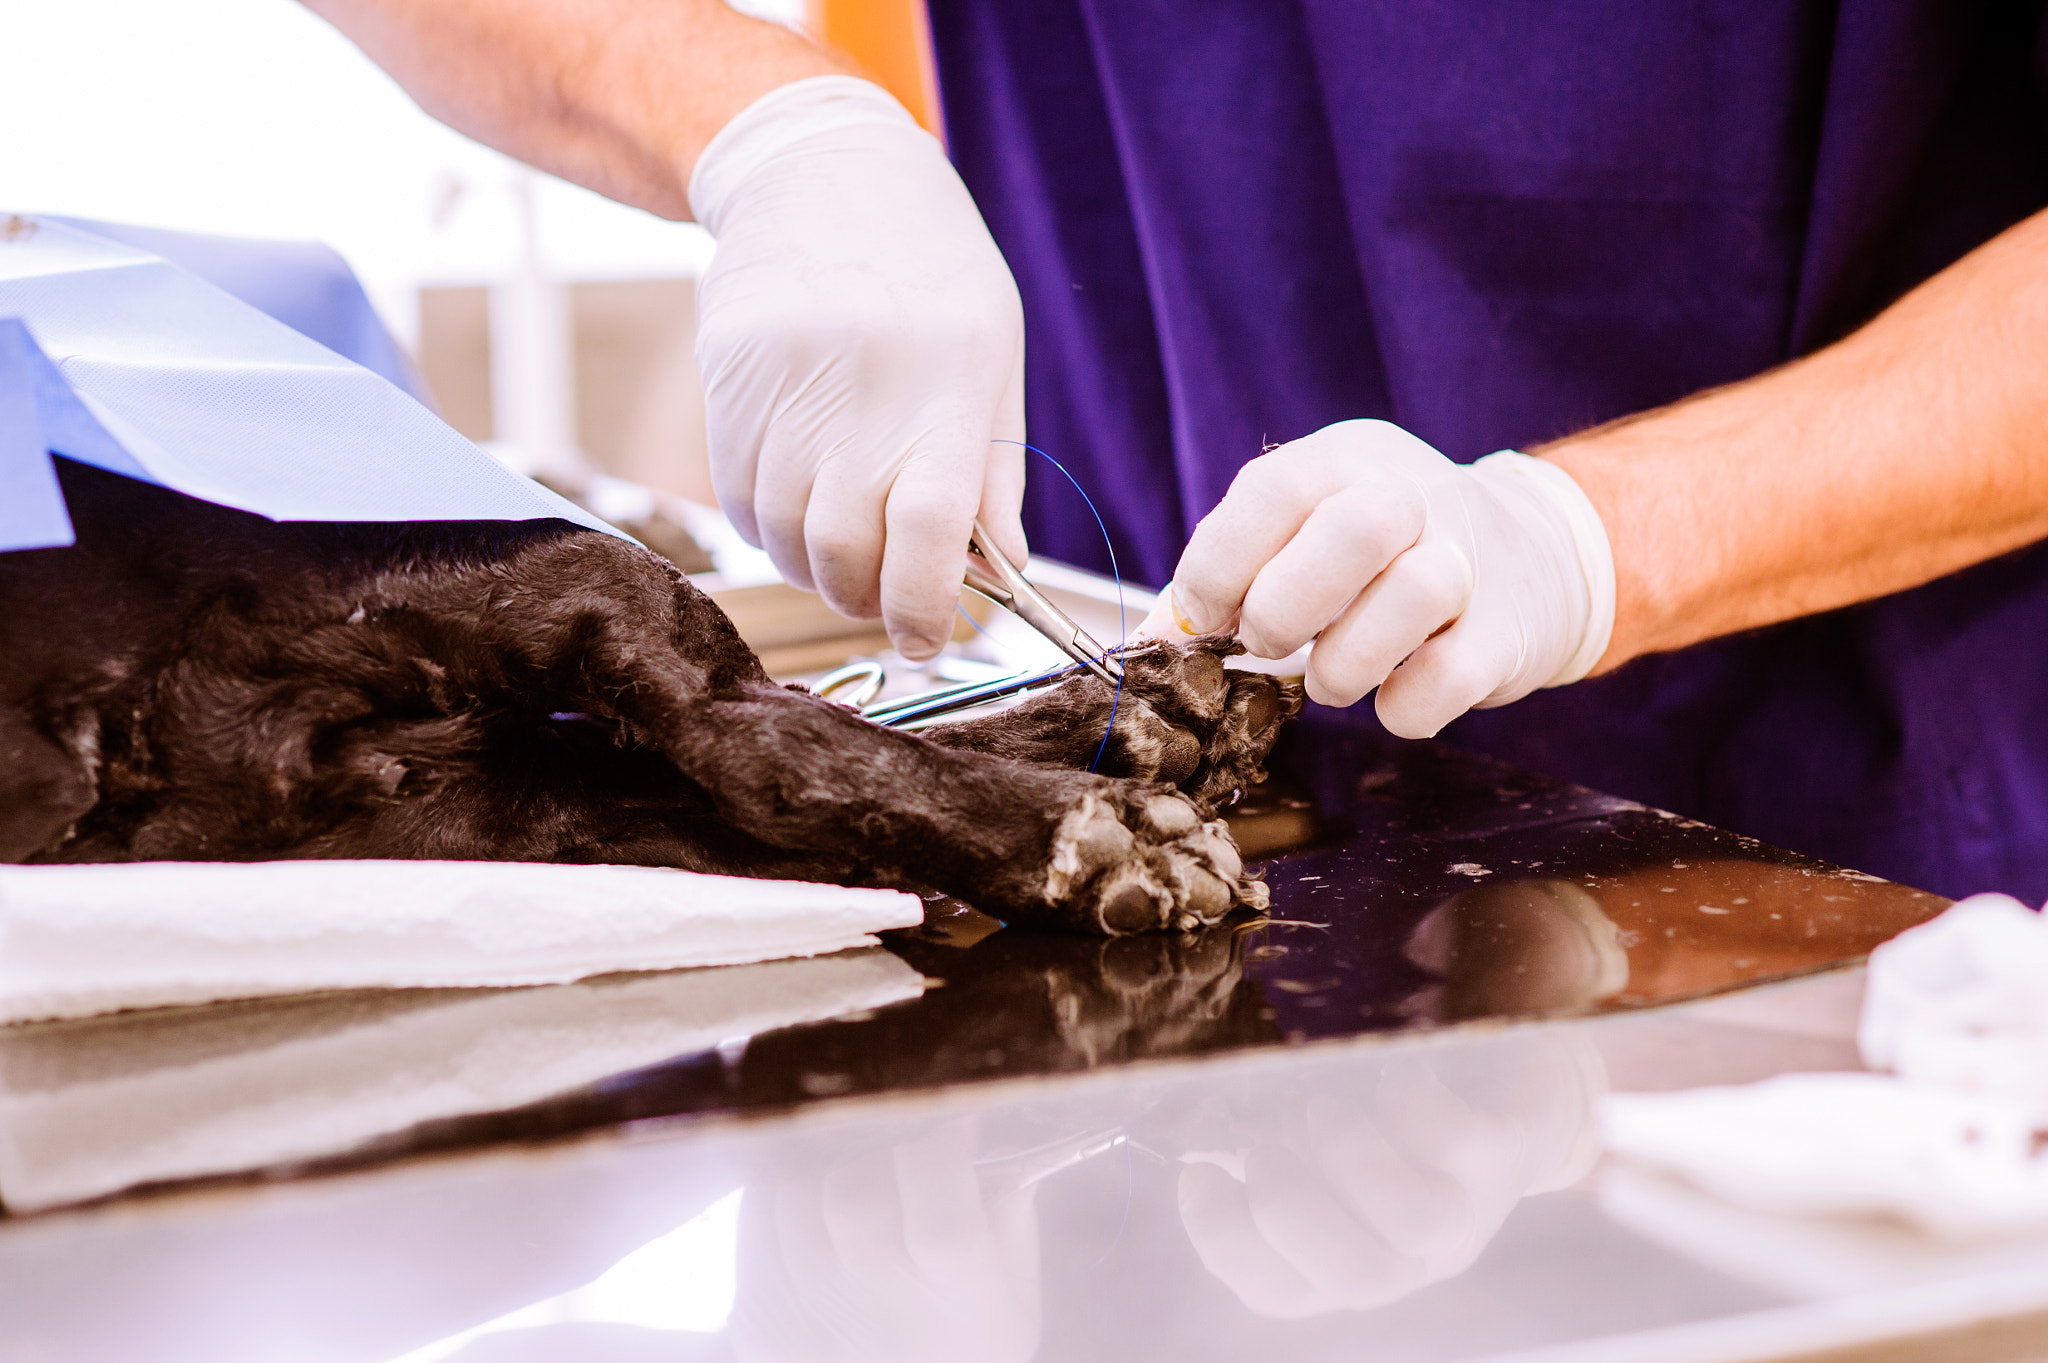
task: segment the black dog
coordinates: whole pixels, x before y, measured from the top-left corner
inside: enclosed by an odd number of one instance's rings
[[[875,727],[847,708],[772,682],[721,611],[664,560],[616,538],[562,523],[280,524],[60,460],[79,540],[73,548],[0,553],[0,860],[47,862],[328,857],[448,858],[654,864],[725,873],[936,887],[1008,919],[1112,933],[1194,926],[1264,899],[1213,809],[1253,780],[1281,722],[1300,707],[1296,689],[1221,665],[1235,646],[1219,639],[1134,653],[1101,769],[1085,772],[1111,716],[1110,689],[1085,675],[998,715],[912,735]]]

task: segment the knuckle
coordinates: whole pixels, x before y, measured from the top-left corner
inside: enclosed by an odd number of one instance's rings
[[[1268,450],[1249,460],[1237,470],[1225,497],[1267,495],[1287,490],[1296,480],[1305,460],[1297,442]]]
[[[1441,618],[1448,618],[1460,612],[1469,596],[1473,580],[1470,565],[1462,553],[1449,546],[1441,544],[1421,544],[1402,555],[1399,560],[1409,591],[1433,612],[1442,611]]]
[[[803,535],[813,555],[839,562],[870,556],[877,538],[880,506],[829,495],[813,495],[802,511]]]
[[[1421,579],[1416,595],[1423,613],[1430,619],[1432,628],[1458,617],[1465,602],[1465,594],[1457,582],[1447,574],[1433,574]]]
[[[1367,479],[1351,484],[1324,504],[1334,521],[1337,536],[1363,558],[1382,566],[1416,544],[1426,526],[1427,502],[1408,479]]]
[[[1332,451],[1353,455],[1369,450],[1387,439],[1390,433],[1400,432],[1400,428],[1384,420],[1369,418],[1356,418],[1337,422],[1322,428],[1305,439],[1329,447]]]
[[[900,479],[897,487],[890,494],[885,515],[890,534],[936,545],[958,541],[962,553],[966,550],[973,514],[971,504],[964,505],[941,489],[931,489],[920,486],[904,488]]]
[[[936,304],[920,308],[913,315],[917,326],[924,334],[937,340],[972,344],[978,348],[1000,343],[1006,348],[1017,330],[1022,311],[1009,306],[1013,299],[983,291],[961,291],[947,295]]]

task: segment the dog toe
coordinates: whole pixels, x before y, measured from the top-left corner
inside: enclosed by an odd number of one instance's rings
[[[1225,822],[1217,819],[1203,825],[1205,850],[1221,876],[1234,883],[1243,875],[1242,859]]]
[[[1192,918],[1193,923],[1184,922],[1180,925],[1187,929],[1201,923],[1212,922],[1226,914],[1233,905],[1234,897],[1231,886],[1218,876],[1202,868],[1196,868],[1192,871],[1187,899],[1187,912],[1180,916],[1184,920]]]
[[[1106,749],[1105,774],[1178,785],[1196,771],[1203,759],[1203,743],[1201,737],[1159,713],[1156,708],[1133,695],[1114,707],[1112,738]]]
[[[1208,805],[1231,802],[1244,788],[1264,778],[1262,766],[1282,724],[1302,708],[1300,687],[1261,673],[1226,668],[1224,658],[1243,652],[1235,640],[1213,636],[1184,645],[1159,644],[1125,656],[1125,672],[1135,737],[1131,747],[1149,756],[1149,773],[1134,763],[1130,774],[1166,779]]]
[[[1160,927],[1170,907],[1170,900],[1161,887],[1152,882],[1141,863],[1128,863],[1108,873],[1097,893],[1097,912],[1103,931],[1110,935],[1133,934],[1155,930]]]
[[[1164,838],[1178,838],[1201,826],[1202,821],[1196,810],[1183,798],[1175,796],[1159,796],[1146,801],[1142,807],[1143,818],[1148,830]]]
[[[1172,928],[1187,931],[1222,918],[1240,904],[1254,902],[1264,887],[1244,876],[1242,860],[1222,821],[1204,821],[1197,807],[1184,795],[1134,783],[1089,792],[1060,822],[1045,890],[1059,920],[1114,936]]]
[[[1283,716],[1282,698],[1277,683],[1248,688],[1243,710],[1246,728],[1251,734],[1264,734],[1275,727]]]
[[[1201,764],[1203,753],[1201,740],[1189,730],[1175,726],[1162,743],[1156,778],[1177,785],[1191,777]]]

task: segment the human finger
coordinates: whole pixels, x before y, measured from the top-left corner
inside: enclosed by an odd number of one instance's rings
[[[1515,636],[1476,623],[1456,625],[1420,647],[1382,684],[1374,706],[1384,726],[1401,737],[1431,738],[1450,722],[1485,700],[1517,668]]]
[[[707,384],[706,403],[707,454],[713,493],[723,514],[747,543],[761,548],[761,533],[755,512],[755,493],[759,472],[762,431],[724,409],[736,405],[732,400],[711,393]]]
[[[1474,1218],[1469,1194],[1456,1179],[1397,1150],[1373,1118],[1346,1101],[1312,1097],[1307,1111],[1309,1147],[1318,1166],[1355,1214],[1372,1226],[1396,1250],[1434,1265],[1449,1252],[1469,1240]]]
[[[1472,576],[1469,564],[1457,549],[1441,541],[1425,541],[1402,553],[1351,602],[1317,640],[1309,658],[1305,681],[1307,692],[1318,704],[1347,707],[1381,684],[1398,665],[1464,609],[1471,592]]]
[[[818,470],[814,456],[802,448],[802,440],[819,437],[807,427],[786,420],[773,423],[767,429],[752,488],[753,543],[768,553],[782,579],[803,590],[812,590],[814,585],[805,538],[805,523]]]
[[[1219,1168],[1204,1162],[1184,1166],[1178,1183],[1178,1204],[1182,1222],[1199,1259],[1207,1270],[1237,1294],[1250,1310],[1268,1318],[1299,1319],[1327,1312],[1337,1306],[1269,1244],[1253,1220],[1247,1187]]]
[[[905,1239],[894,1160],[890,1151],[871,1151],[826,1173],[820,1183],[820,1213],[832,1255],[831,1272],[881,1299],[915,1297],[921,1278]]]
[[[960,451],[913,454],[894,479],[886,499],[884,545],[880,576],[881,614],[895,649],[908,659],[922,659],[935,655],[949,638],[960,593],[973,517],[981,498],[979,441],[970,458],[963,458]]]
[[[1190,633],[1207,633],[1219,629],[1238,610],[1260,569],[1290,541],[1322,499],[1341,487],[1342,481],[1328,453],[1309,438],[1258,457],[1242,467],[1220,503],[1197,525],[1175,569],[1172,594]]]
[[[813,586],[834,610],[851,618],[871,619],[881,614],[880,577],[885,545],[885,502],[889,487],[876,479],[879,471],[887,466],[863,451],[845,450],[819,464],[803,516],[802,539]]]
[[[1429,512],[1426,498],[1413,479],[1397,475],[1353,483],[1320,502],[1286,544],[1260,569],[1244,597],[1238,635],[1253,655],[1270,658],[1284,658],[1321,633],[1359,592],[1420,538]]]
[[[1192,632],[1181,629],[1177,622],[1177,611],[1172,599],[1171,585],[1159,595],[1149,613],[1128,633],[1131,642],[1169,639],[1178,641],[1193,637]]]
[[[894,1153],[900,1217],[906,1252],[929,1284],[941,1288],[968,1280],[1001,1274],[1003,1268],[972,1159],[972,1143],[966,1125],[955,1121],[899,1146]]]
[[[976,517],[993,538],[995,547],[1014,565],[1023,570],[1029,563],[1029,543],[1021,519],[1023,472],[1021,468],[1005,462],[991,464]]]
[[[1022,360],[1020,355],[998,404],[984,467],[979,517],[994,538],[997,546],[1020,569],[1028,562],[1029,546],[1021,519],[1021,508],[1028,476],[1028,451],[1025,445]]]
[[[1419,1288],[1423,1282],[1422,1261],[1396,1251],[1376,1229],[1354,1213],[1322,1174],[1290,1147],[1274,1145],[1255,1147],[1246,1157],[1246,1187],[1253,1219],[1264,1239],[1326,1297],[1354,1310],[1379,1305]]]

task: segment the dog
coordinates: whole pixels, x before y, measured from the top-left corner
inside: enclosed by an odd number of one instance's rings
[[[718,607],[664,559],[628,541],[562,522],[278,523],[61,459],[57,464],[78,537],[72,547],[0,553],[0,860],[51,863],[162,859],[425,858],[645,864],[709,872],[937,889],[1011,923],[1112,934],[1194,928],[1265,900],[1216,811],[1254,781],[1281,725],[1301,707],[1299,688],[1222,664],[1238,647],[1222,637],[1129,651],[1121,696],[1085,673],[995,715],[910,734],[874,726],[850,708],[773,681]]]

